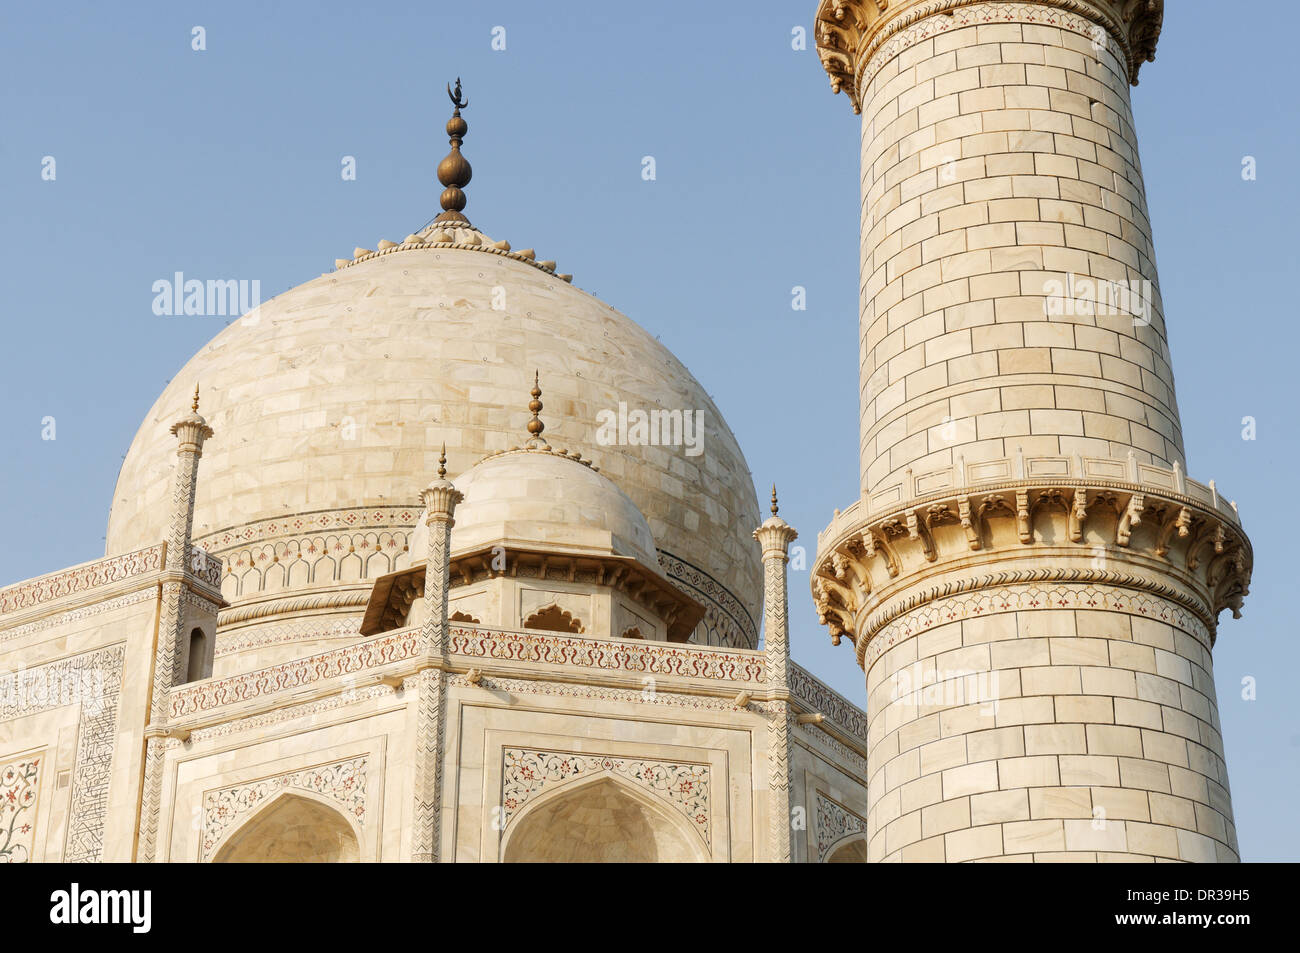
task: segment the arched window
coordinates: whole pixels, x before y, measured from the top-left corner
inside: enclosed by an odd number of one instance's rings
[[[206,678],[210,673],[207,668],[207,636],[201,628],[197,627],[191,631],[189,641],[189,651],[186,681],[190,682]]]
[[[583,625],[580,619],[574,617],[568,612],[563,610],[557,605],[553,603],[528,617],[524,623],[524,628],[540,630],[579,634],[583,632]]]

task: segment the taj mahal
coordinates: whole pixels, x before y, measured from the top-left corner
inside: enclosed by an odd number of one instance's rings
[[[357,248],[326,271],[232,321],[178,371],[140,425],[116,481],[103,558],[0,588],[0,860],[12,862],[1054,862],[1239,860],[1211,661],[1221,614],[1240,615],[1253,557],[1234,502],[1187,472],[1129,89],[1155,52],[1164,0],[820,0],[812,32],[832,89],[861,122],[859,493],[823,502],[827,523],[808,544],[810,587],[790,593],[789,552],[799,534],[780,514],[785,487],[756,490],[741,448],[705,388],[655,337],[529,248],[496,238],[509,223],[471,223],[468,92],[452,87],[439,214],[409,234]],[[814,613],[866,686],[864,710],[801,667],[789,637],[789,613]],[[412,227],[433,210],[413,202]]]

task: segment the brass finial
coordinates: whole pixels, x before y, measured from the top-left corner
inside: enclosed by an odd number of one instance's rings
[[[192,412],[197,413],[199,406],[199,402],[200,398],[199,393],[199,386],[196,382],[196,386],[192,402]]]
[[[534,385],[530,393],[532,399],[527,406],[532,414],[532,418],[527,424],[527,429],[531,440],[535,440],[545,444],[545,440],[541,436],[546,427],[539,417],[539,413],[543,408],[543,404],[540,398],[542,392],[539,385],[539,372],[535,371]]]
[[[458,77],[454,93],[448,84],[447,92],[454,106],[453,116],[446,124],[451,150],[438,166],[437,174],[439,180],[445,187],[440,199],[443,212],[435,218],[434,222],[453,222],[469,225],[469,221],[462,213],[468,201],[463,189],[471,180],[472,170],[470,163],[461,155],[460,148],[467,130],[467,125],[459,111],[468,106],[468,101],[463,98],[460,78]]]
[[[439,479],[445,479],[446,473],[446,463],[445,442],[443,442],[439,459],[439,466],[437,472]]]
[[[775,484],[773,484],[771,498],[771,507],[770,507],[772,516],[777,516],[779,507],[778,506],[777,492]]]

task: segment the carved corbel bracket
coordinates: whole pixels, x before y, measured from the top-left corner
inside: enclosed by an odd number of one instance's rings
[[[1131,537],[1132,529],[1140,525],[1143,512],[1146,508],[1145,495],[1141,493],[1134,493],[1131,498],[1117,527],[1116,540],[1116,545],[1128,547]]]
[[[978,551],[981,547],[980,534],[972,519],[972,509],[970,499],[963,496],[958,502],[960,523],[966,534],[970,551]]]
[[[898,522],[895,520],[883,525],[881,534],[870,530],[862,534],[862,540],[866,553],[870,557],[880,554],[886,562],[888,573],[891,578],[899,576],[901,565],[893,548],[886,538],[892,531],[895,535],[902,535],[905,531]]]
[[[857,603],[852,603],[852,594],[849,590],[830,581],[823,575],[815,575],[812,582],[813,594],[820,624],[827,625],[831,638],[832,644],[838,646],[845,631],[852,637]]]
[[[1087,491],[1082,488],[1077,488],[1074,493],[1073,502],[1070,512],[1068,527],[1069,538],[1076,543],[1082,542],[1084,527],[1087,515]]]
[[[1185,506],[1178,508],[1176,514],[1165,520],[1158,535],[1154,554],[1164,558],[1169,552],[1169,542],[1172,535],[1176,532],[1179,538],[1185,538],[1189,535],[1192,518],[1190,510]]]

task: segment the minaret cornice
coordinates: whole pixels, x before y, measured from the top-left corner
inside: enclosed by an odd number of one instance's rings
[[[979,0],[821,0],[816,16],[815,33],[818,52],[835,93],[847,92],[855,113],[862,109],[861,95],[868,63],[886,42],[916,26],[919,22],[937,15],[984,18],[976,22],[996,23],[1011,15],[1017,20],[1041,18],[1043,26],[1060,26],[1060,16],[1075,15],[1099,26],[1119,45],[1119,59],[1126,64],[1129,82],[1136,86],[1141,65],[1154,59],[1163,18],[1165,0]]]
[[[1028,583],[1044,587],[1082,584],[1148,593],[1182,606],[1204,626],[1207,648],[1213,643],[1219,612],[1229,608],[1237,618],[1249,587],[1254,553],[1236,514],[1175,490],[1116,480],[1030,479],[989,482],[924,496],[869,515],[846,512],[821,537],[810,580],[819,615],[837,644],[845,633],[854,639],[859,662],[866,660],[869,642],[889,623],[903,614],[940,598]]]

